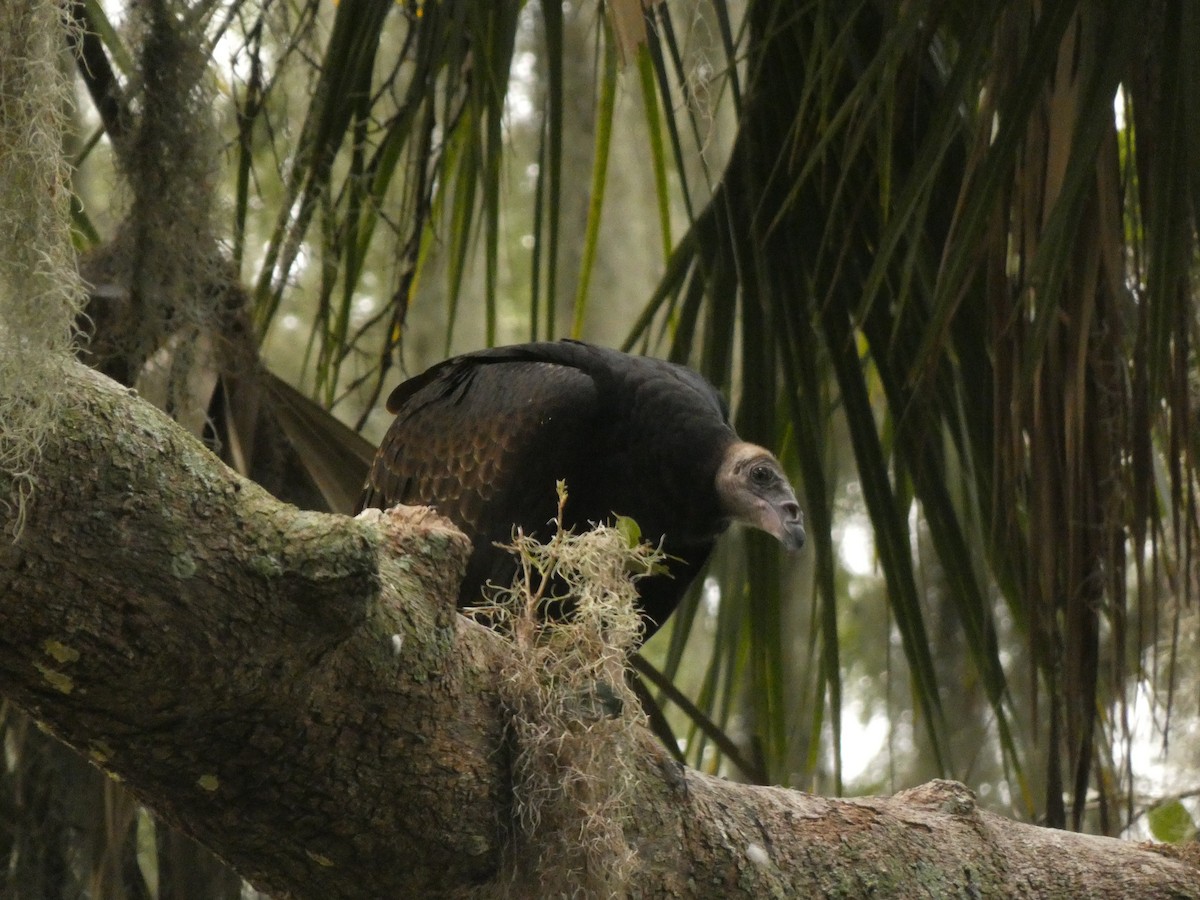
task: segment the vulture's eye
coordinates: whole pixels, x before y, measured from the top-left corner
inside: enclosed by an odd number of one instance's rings
[[[750,478],[753,484],[757,486],[762,487],[769,485],[773,480],[773,473],[770,467],[765,465],[754,466],[750,473]]]

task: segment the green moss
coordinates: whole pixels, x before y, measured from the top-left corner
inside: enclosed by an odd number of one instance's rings
[[[78,661],[82,655],[78,651],[56,640],[48,639],[42,645],[43,652],[50,656],[59,663],[72,663]]]
[[[284,569],[279,560],[272,556],[263,554],[259,554],[251,558],[249,562],[250,568],[257,574],[265,578],[277,578],[283,575]]]
[[[74,688],[73,680],[67,675],[40,663],[34,665],[42,675],[44,680],[53,688],[63,694],[71,694]]]
[[[184,553],[175,555],[171,558],[171,569],[172,573],[176,578],[185,579],[192,577],[195,573],[197,569],[196,563],[190,554]]]

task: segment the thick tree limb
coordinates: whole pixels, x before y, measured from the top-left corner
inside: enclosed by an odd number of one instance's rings
[[[512,829],[510,755],[498,682],[510,645],[455,614],[453,600],[468,545],[463,537],[430,512],[407,510],[367,520],[296,512],[228,471],[200,446],[131,394],[81,366],[71,369],[69,389],[78,397],[45,452],[39,488],[19,542],[0,544],[0,690],[105,769],[129,783],[150,805],[209,845],[263,889],[295,898],[537,895],[517,857],[530,851]],[[630,896],[1046,896],[1200,898],[1198,869],[1124,842],[1033,828],[978,811],[967,789],[942,781],[886,799],[834,801],[784,790],[737,785],[680,769],[646,736],[640,737],[633,814],[622,825],[624,839],[636,850]]]

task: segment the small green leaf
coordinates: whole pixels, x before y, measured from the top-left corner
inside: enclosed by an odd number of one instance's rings
[[[627,546],[631,548],[635,547],[641,542],[642,536],[640,527],[636,521],[632,518],[627,516],[618,516],[615,523],[615,527],[624,540]]]
[[[1176,799],[1162,803],[1148,812],[1148,821],[1151,833],[1156,840],[1167,843],[1178,844],[1192,840],[1197,835],[1197,826],[1194,819],[1180,800]]]

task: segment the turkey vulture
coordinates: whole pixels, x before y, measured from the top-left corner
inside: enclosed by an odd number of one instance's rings
[[[563,478],[568,486],[563,525],[576,531],[624,514],[637,522],[644,539],[663,546],[669,573],[645,577],[637,583],[646,638],[665,621],[709,556],[716,539],[734,519],[766,531],[792,550],[804,543],[803,514],[776,458],[766,449],[740,440],[729,424],[727,408],[719,394],[702,376],[684,366],[573,341],[531,343],[484,350],[452,358],[397,386],[386,405],[396,415],[374,460],[357,509],[398,505],[432,505],[472,538],[473,548],[459,597],[459,606],[477,605],[486,582],[509,585],[518,566],[512,554],[494,545],[511,541],[514,525],[546,540],[557,509],[556,481]]]

